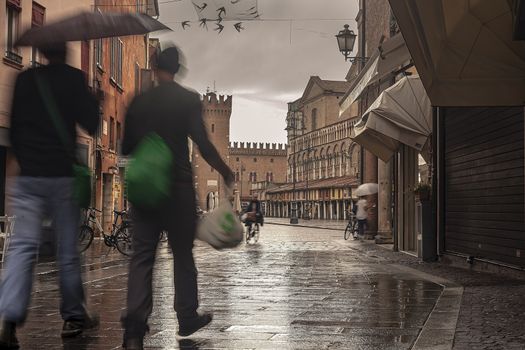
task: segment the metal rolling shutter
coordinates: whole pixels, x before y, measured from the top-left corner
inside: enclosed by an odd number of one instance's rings
[[[503,108],[447,108],[445,112],[445,185],[446,190],[445,203],[445,250],[452,252],[456,252],[518,266],[525,267],[524,172],[524,109],[520,107],[507,107]]]

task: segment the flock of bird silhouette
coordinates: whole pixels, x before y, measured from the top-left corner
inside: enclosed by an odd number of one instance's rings
[[[218,34],[222,33],[225,27],[223,23],[224,18],[226,15],[226,8],[223,6],[215,10],[217,11],[217,19],[201,18],[199,21],[199,27],[204,28],[208,31],[208,22],[214,22],[217,27],[213,30],[218,32]],[[257,6],[254,6],[239,15],[244,17],[248,17],[250,19],[259,19],[260,15],[258,12]],[[208,8],[208,3],[204,2],[200,5],[194,2],[192,2],[198,13],[202,13],[204,10]],[[238,33],[245,29],[243,26],[243,21],[234,24],[233,26]],[[184,30],[191,26],[191,21],[183,21],[181,24]],[[242,0],[230,0],[230,4],[236,4]]]

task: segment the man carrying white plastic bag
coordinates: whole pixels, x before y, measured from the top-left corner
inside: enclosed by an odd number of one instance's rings
[[[232,172],[208,138],[202,115],[202,103],[199,95],[186,89],[172,80],[180,67],[178,50],[174,47],[163,50],[157,59],[156,75],[160,85],[135,97],[127,111],[122,150],[123,154],[134,155],[128,171],[128,193],[133,193],[133,254],[130,261],[127,306],[122,320],[125,331],[123,347],[129,350],[142,350],[144,337],[148,331],[148,319],[152,311],[153,269],[160,232],[167,231],[174,258],[175,304],[180,336],[189,336],[211,322],[212,313],[197,313],[199,305],[198,296],[197,271],[193,255],[193,245],[197,224],[196,208],[192,169],[189,159],[188,136],[197,145],[203,158],[222,175],[225,185],[231,185],[234,181]],[[154,152],[156,144],[162,152]],[[144,169],[149,167],[151,177]],[[169,173],[162,173],[166,167]],[[163,189],[167,183],[168,190]]]
[[[243,226],[239,219],[235,214],[231,202],[227,199],[222,199],[218,208],[204,217],[200,222],[197,229],[196,238],[208,243],[214,248],[219,250],[227,248],[233,248],[240,244],[243,239]],[[233,193],[231,188],[227,188],[225,192],[229,195]]]

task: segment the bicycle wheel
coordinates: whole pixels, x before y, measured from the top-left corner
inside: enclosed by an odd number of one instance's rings
[[[247,244],[248,244],[251,236],[251,230],[250,226],[245,226],[245,239]]]
[[[351,220],[347,225],[344,232],[344,239],[347,240],[349,239],[352,234],[353,236],[353,226]]]
[[[119,252],[127,256],[131,256],[132,252],[133,252],[132,247],[132,238],[131,231],[132,225],[124,225],[120,227],[115,235],[116,247]]]
[[[80,228],[79,232],[78,243],[78,248],[79,252],[83,252],[87,250],[91,244],[93,240],[94,236],[94,232],[92,228],[90,226],[86,225],[82,225]]]
[[[259,238],[260,227],[259,224],[255,224],[253,231],[254,243],[257,243]]]
[[[356,221],[354,221],[352,225],[352,232],[354,240],[359,238],[359,231],[358,222]]]

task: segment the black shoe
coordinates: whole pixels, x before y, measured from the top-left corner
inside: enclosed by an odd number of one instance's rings
[[[84,320],[69,320],[65,321],[62,329],[61,336],[64,338],[74,337],[80,334],[85,330],[88,330],[97,328],[99,324],[99,320],[98,316],[90,316],[86,315]]]
[[[213,315],[210,313],[206,313],[191,319],[179,320],[179,328],[178,335],[183,337],[188,336],[194,333],[207,325],[212,321]]]
[[[2,321],[0,323],[0,349],[19,349],[19,345],[18,340],[16,337],[16,324],[12,322]]]
[[[131,350],[142,350],[144,349],[143,344],[143,338],[132,338],[130,339],[125,339],[122,346],[124,349]]]

